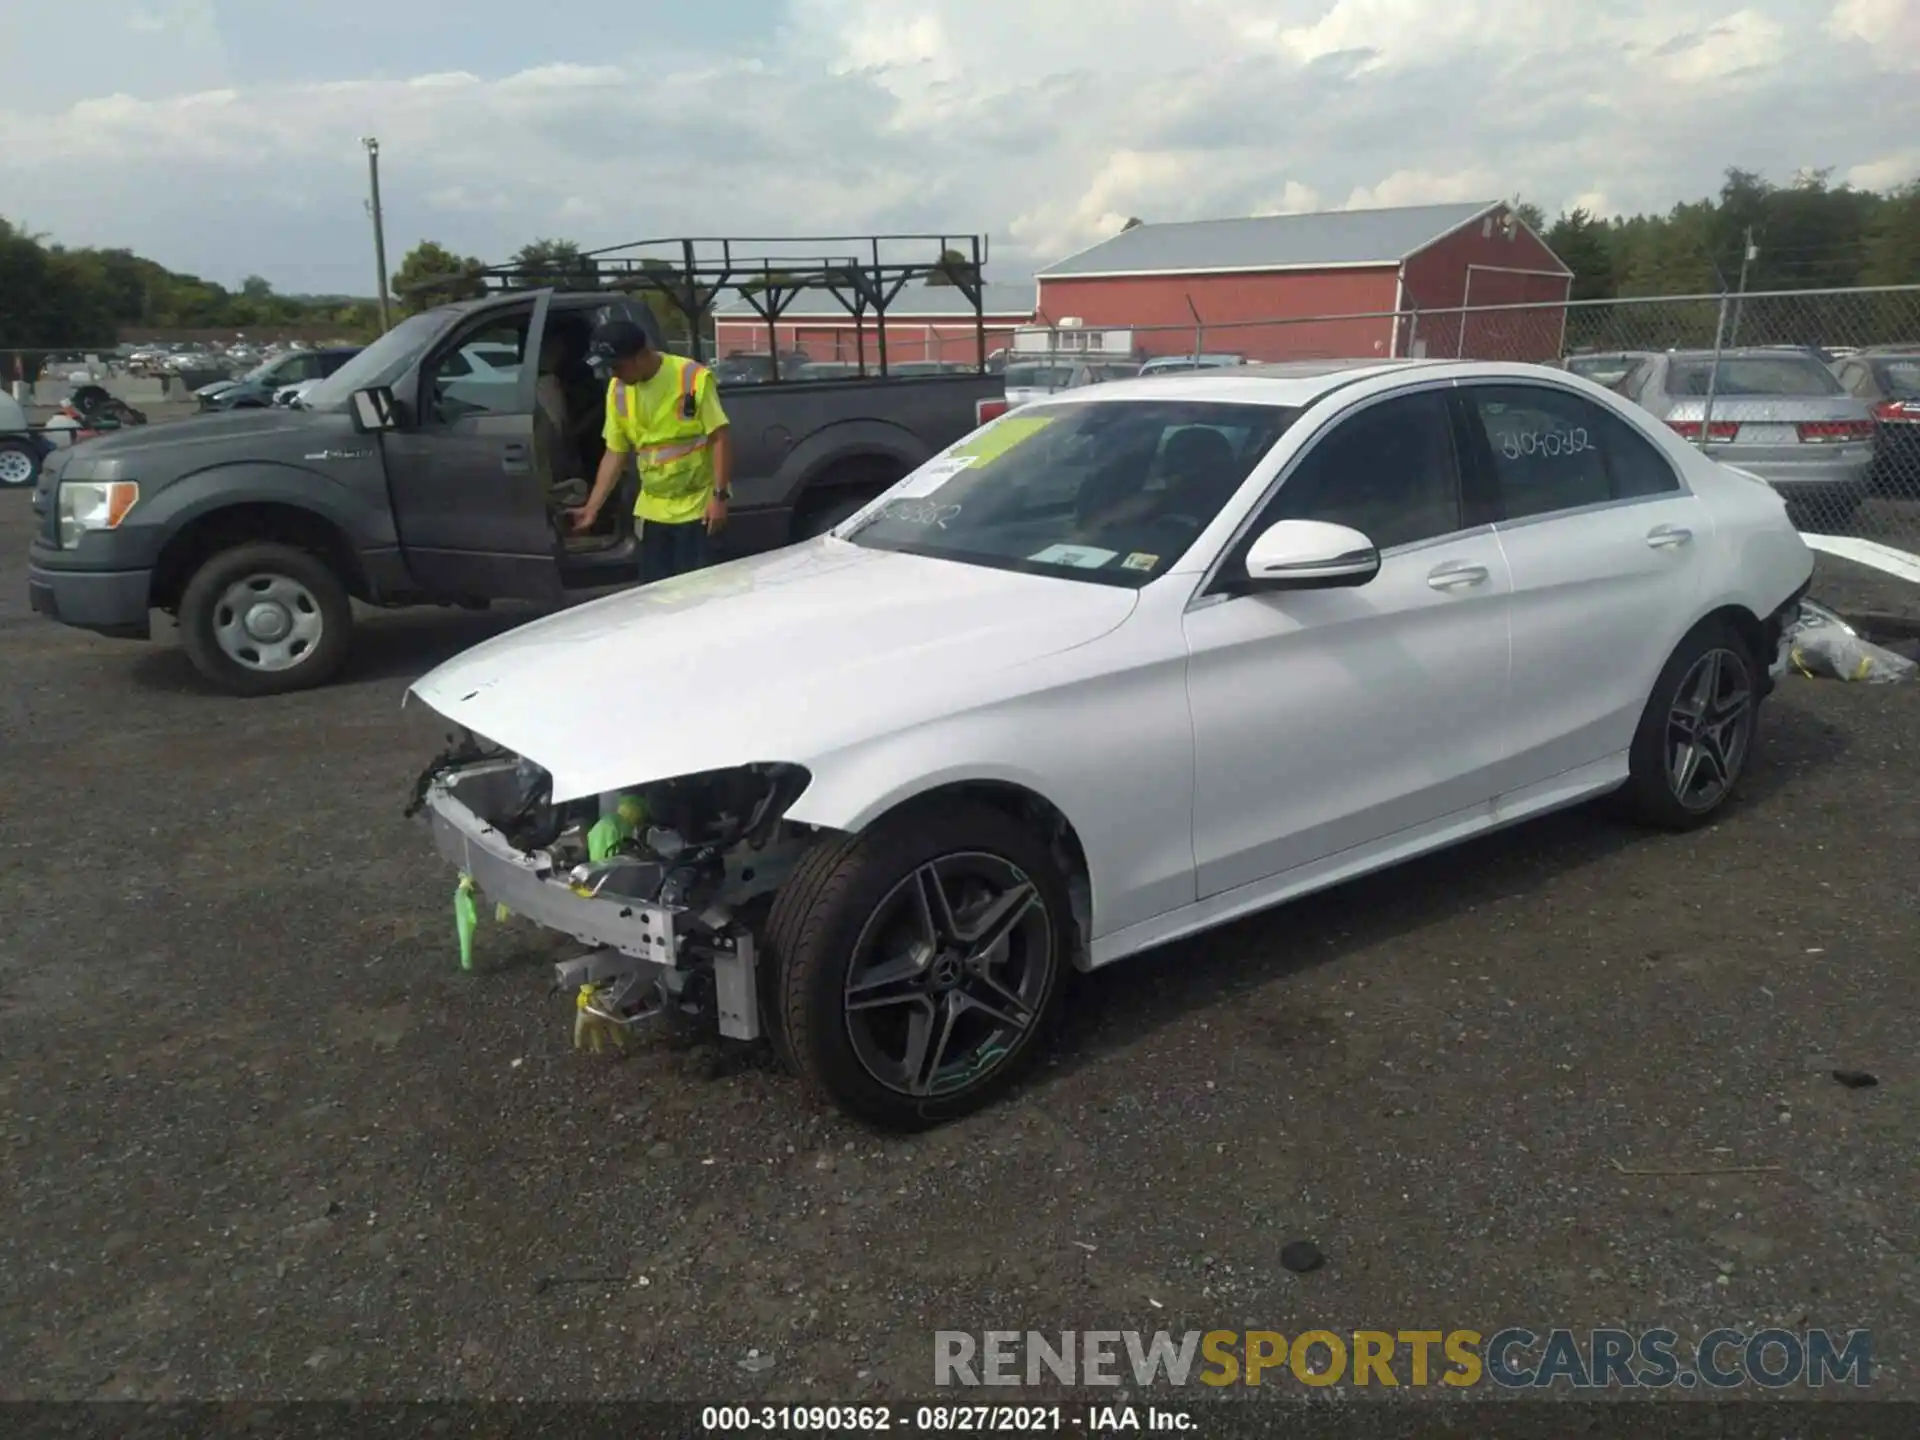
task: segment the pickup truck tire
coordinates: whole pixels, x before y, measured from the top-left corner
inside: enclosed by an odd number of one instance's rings
[[[41,468],[41,457],[37,448],[27,441],[11,438],[0,438],[0,488],[26,488],[35,484]]]
[[[199,674],[228,693],[249,698],[316,687],[332,678],[346,658],[353,619],[348,590],[325,560],[292,546],[264,542],[245,544],[217,552],[201,564],[184,588],[178,611],[183,647]]]
[[[974,1111],[1001,1094],[1037,1058],[1057,1008],[1069,965],[1072,932],[1067,886],[1045,843],[1017,821],[992,807],[966,802],[910,807],[857,835],[826,838],[802,860],[777,897],[765,929],[773,972],[775,1047],[809,1089],[859,1119],[889,1130],[918,1131]]]

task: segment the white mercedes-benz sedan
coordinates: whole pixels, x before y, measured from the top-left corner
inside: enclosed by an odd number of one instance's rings
[[[727,1038],[767,1039],[806,1084],[852,1113],[888,1127],[921,1127],[981,1106],[1034,1058],[1070,967],[1093,968],[1483,832],[1612,791],[1652,825],[1689,828],[1720,812],[1741,778],[1813,560],[1768,484],[1706,458],[1638,409],[1568,372],[1515,364],[1410,361],[1253,367],[1079,389],[1022,407],[937,455],[825,537],[574,608],[489,641],[438,668],[411,689],[452,733],[415,793],[462,887],[579,941],[581,953],[557,967],[577,1037],[620,1042],[643,1020],[705,1016]]]

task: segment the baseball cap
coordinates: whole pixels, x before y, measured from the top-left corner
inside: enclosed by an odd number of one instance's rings
[[[637,354],[649,348],[649,339],[644,329],[632,320],[614,319],[600,324],[593,332],[590,344],[590,352],[594,358],[602,360],[618,359]]]

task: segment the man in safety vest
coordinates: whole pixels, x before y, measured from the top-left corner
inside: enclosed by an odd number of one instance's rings
[[[600,325],[592,337],[592,353],[611,368],[603,436],[606,446],[587,504],[569,513],[576,530],[590,529],[619,479],[629,454],[636,460],[641,486],[634,513],[640,529],[643,580],[649,582],[698,569],[706,563],[708,537],[726,524],[731,476],[730,432],[711,371],[694,360],[655,351],[642,327],[632,321],[616,320]]]

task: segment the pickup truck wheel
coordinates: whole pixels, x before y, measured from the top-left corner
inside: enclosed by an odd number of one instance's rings
[[[179,607],[183,646],[198,672],[228,693],[249,697],[288,692],[323,684],[337,672],[347,653],[352,620],[350,599],[342,582],[325,561],[305,551],[275,543],[251,543],[218,552],[201,565],[186,585]]]
[[[41,466],[41,458],[38,450],[27,442],[15,439],[0,439],[0,488],[23,488],[32,486],[38,477]]]
[[[892,1130],[921,1130],[979,1109],[1005,1090],[1036,1057],[1057,1004],[1071,949],[1070,907],[1064,880],[1044,843],[1014,820],[987,806],[960,804],[903,811],[859,835],[824,840],[782,888],[766,926],[779,1008],[776,1044],[808,1087],[858,1118]]]

